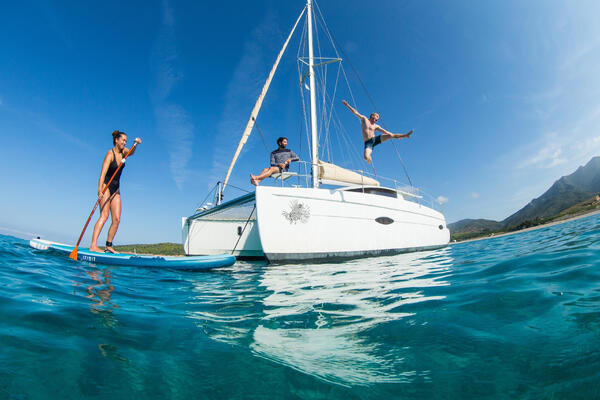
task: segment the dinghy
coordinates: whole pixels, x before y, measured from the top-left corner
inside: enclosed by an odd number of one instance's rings
[[[126,254],[103,253],[91,251],[85,248],[79,248],[77,254],[77,260],[110,265],[127,266],[152,267],[185,270],[205,270],[214,268],[230,266],[234,264],[236,259],[232,254],[224,254],[205,256],[190,256],[186,257],[170,256],[154,256],[148,255]],[[42,239],[31,239],[29,245],[37,250],[53,250],[68,257],[75,247]]]

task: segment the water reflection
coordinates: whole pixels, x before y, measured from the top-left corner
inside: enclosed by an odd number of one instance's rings
[[[102,270],[86,270],[85,272],[87,276],[91,278],[94,282],[86,287],[88,293],[87,298],[92,300],[91,308],[96,310],[101,309],[105,306],[116,308],[120,307],[111,301],[111,294],[114,290],[114,287],[111,283],[111,276],[110,269],[108,268]]]
[[[83,267],[84,274],[83,278],[79,273],[75,283],[75,287],[82,285],[85,289],[85,297],[91,301],[90,306],[90,311],[99,317],[103,325],[108,328],[113,328],[117,326],[118,322],[112,310],[120,307],[112,301],[112,293],[115,289],[111,281],[112,277],[110,268],[106,268],[100,269],[92,265]]]
[[[112,283],[111,268],[98,269],[94,265],[84,269],[85,274],[87,278],[92,279],[84,286],[87,293],[85,297],[91,301],[90,308],[91,313],[98,317],[103,326],[112,330],[118,327],[118,321],[112,310],[120,307],[112,301],[112,294],[115,289]],[[128,360],[119,353],[117,347],[108,343],[98,343],[97,346],[103,357],[110,358],[123,363],[128,363]]]
[[[449,285],[447,278],[452,260],[447,249],[435,252],[406,254],[392,257],[364,259],[345,263],[290,266],[272,266],[265,268],[259,283],[272,293],[264,299],[264,315],[255,330],[251,347],[257,354],[326,380],[351,383],[392,382],[406,381],[414,372],[402,370],[402,356],[393,353],[400,347],[385,345],[368,333],[376,326],[414,314],[406,305],[432,300],[442,300],[444,296],[426,295],[425,288]]]
[[[372,382],[400,382],[412,379],[416,372],[403,369],[403,348],[401,343],[386,343],[373,331],[394,329],[393,322],[418,313],[418,303],[445,298],[435,288],[449,285],[448,279],[453,261],[448,248],[431,252],[410,253],[396,256],[356,260],[343,263],[291,265],[258,265],[240,264],[225,273],[213,275],[211,279],[199,282],[187,313],[188,317],[194,318],[207,335],[216,340],[248,347],[257,355],[323,379],[340,383],[366,384]]]
[[[251,339],[252,333],[258,321],[263,317],[262,302],[267,293],[257,284],[257,278],[265,265],[264,263],[237,263],[232,267],[223,269],[211,274],[204,274],[199,278],[193,279],[193,295],[189,300],[185,312],[186,317],[196,320],[198,326],[210,337],[215,340],[235,345],[244,345]]]

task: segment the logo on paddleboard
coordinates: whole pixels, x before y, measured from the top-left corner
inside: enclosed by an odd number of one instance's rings
[[[310,208],[306,205],[296,200],[290,201],[290,207],[292,209],[288,212],[284,211],[282,213],[283,217],[287,219],[291,224],[295,224],[299,222],[307,223],[310,216]]]

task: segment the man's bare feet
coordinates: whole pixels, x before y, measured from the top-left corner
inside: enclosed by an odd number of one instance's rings
[[[251,182],[254,186],[258,186],[259,184],[259,182],[254,175],[250,174]]]
[[[414,130],[412,129],[404,136],[407,138],[411,136],[414,132]]]
[[[106,246],[104,252],[106,253],[110,253],[117,254],[117,253],[112,246]]]
[[[96,246],[90,246],[89,250],[95,252],[102,252],[102,250]]]

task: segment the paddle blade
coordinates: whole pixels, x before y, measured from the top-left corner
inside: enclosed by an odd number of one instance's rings
[[[75,247],[71,253],[70,252],[69,258],[76,260],[77,260],[77,247]]]

